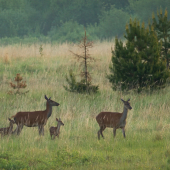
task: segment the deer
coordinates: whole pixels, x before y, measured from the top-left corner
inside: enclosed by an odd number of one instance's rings
[[[98,140],[100,140],[100,135],[104,138],[103,133],[102,133],[105,129],[106,127],[111,128],[113,128],[113,132],[115,138],[116,135],[116,129],[121,128],[122,130],[122,131],[124,138],[126,137],[125,134],[125,129],[126,121],[128,110],[131,110],[132,108],[129,102],[131,100],[129,99],[126,101],[125,102],[122,98],[121,100],[124,104],[124,108],[122,113],[116,112],[101,112],[96,116],[96,120],[100,127],[100,130],[98,132]]]
[[[46,104],[46,109],[42,111],[38,111],[28,112],[29,111],[24,112],[20,112],[16,113],[16,114],[10,118],[13,118],[15,123],[16,123],[17,127],[14,132],[14,134],[20,135],[20,134],[22,130],[24,125],[28,127],[37,127],[38,125],[39,136],[44,135],[44,127],[46,124],[48,119],[52,114],[52,107],[55,106],[59,106],[60,104],[52,100],[51,101],[51,96],[49,99],[45,94]]]
[[[9,127],[4,128],[0,128],[0,130],[1,138],[3,136],[12,134],[13,133],[12,129],[13,131],[13,124],[15,124],[14,120],[12,120],[9,118],[8,117],[9,122],[10,120]]]
[[[56,121],[59,123],[57,123],[57,127],[52,127],[54,126],[50,127],[49,131],[50,131],[51,140],[53,135],[53,139],[55,139],[56,135],[59,139],[60,129],[61,124],[63,127],[64,125],[64,124],[59,117],[59,121],[56,117]]]

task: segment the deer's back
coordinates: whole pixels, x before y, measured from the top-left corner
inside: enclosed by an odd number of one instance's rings
[[[112,127],[112,128],[117,126],[119,123],[120,119],[122,115],[122,113],[114,112],[100,112],[96,117],[96,121],[98,122],[99,126],[105,125],[107,127]]]
[[[8,127],[6,128],[0,128],[0,133],[1,135],[5,135],[11,133],[12,131],[12,129],[10,133],[10,128]]]
[[[50,127],[49,132],[50,130],[51,135],[52,134],[56,133],[57,129],[57,127],[52,127],[54,126]]]
[[[25,124],[23,125],[30,126],[37,126],[39,124],[44,124],[46,122],[47,118],[47,116],[44,111],[37,111],[33,112],[18,112],[14,117],[13,115],[16,124],[23,123]]]

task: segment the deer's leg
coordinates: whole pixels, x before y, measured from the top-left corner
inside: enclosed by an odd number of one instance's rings
[[[42,126],[42,134],[44,137],[44,126]]]
[[[59,138],[60,130],[59,130],[58,134],[55,135]]]
[[[104,139],[103,133],[101,133],[105,130],[106,126],[100,126],[100,130],[98,132],[98,138],[100,141],[100,134],[103,138]]]
[[[105,125],[101,127],[103,128],[100,129],[100,132],[104,140],[104,138],[103,133],[101,133],[105,130],[106,126]]]
[[[41,135],[42,127],[43,126],[39,125],[38,126],[39,135]]]
[[[113,128],[113,132],[115,138],[116,135],[116,128]]]
[[[100,128],[98,132],[98,140],[100,140],[100,138],[102,126],[100,126]]]
[[[44,135],[44,126],[42,125],[38,125],[39,135]]]
[[[100,140],[100,129],[98,132],[98,140]]]
[[[21,135],[20,134],[23,128],[23,124],[18,124],[16,129],[17,133],[17,135]]]
[[[126,137],[125,132],[125,128],[122,128],[122,132],[125,139]]]
[[[17,132],[17,127],[12,133],[12,134],[16,134]]]

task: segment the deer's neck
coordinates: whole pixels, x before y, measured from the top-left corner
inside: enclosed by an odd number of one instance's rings
[[[125,121],[127,117],[128,110],[125,106],[123,110],[122,117],[121,116],[120,121],[121,123]]]
[[[49,104],[47,101],[46,106],[47,118],[47,119],[51,116],[52,112],[52,106],[50,105]]]
[[[9,131],[10,132],[12,132],[13,128],[13,123],[11,126],[10,124]]]
[[[57,127],[57,134],[59,134],[60,128],[60,124],[58,122]]]

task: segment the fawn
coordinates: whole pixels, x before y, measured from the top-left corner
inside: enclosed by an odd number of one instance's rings
[[[12,132],[13,128],[13,125],[15,122],[9,118],[8,119],[10,122],[9,127],[4,128],[0,128],[0,131],[1,137],[7,135],[14,133]]]
[[[60,127],[61,125],[64,126],[64,124],[59,117],[59,121],[56,117],[56,121],[58,122],[57,127],[52,127],[54,126],[50,127],[49,131],[50,131],[51,140],[52,139],[52,135],[54,140],[56,136],[59,137],[60,131]]]

